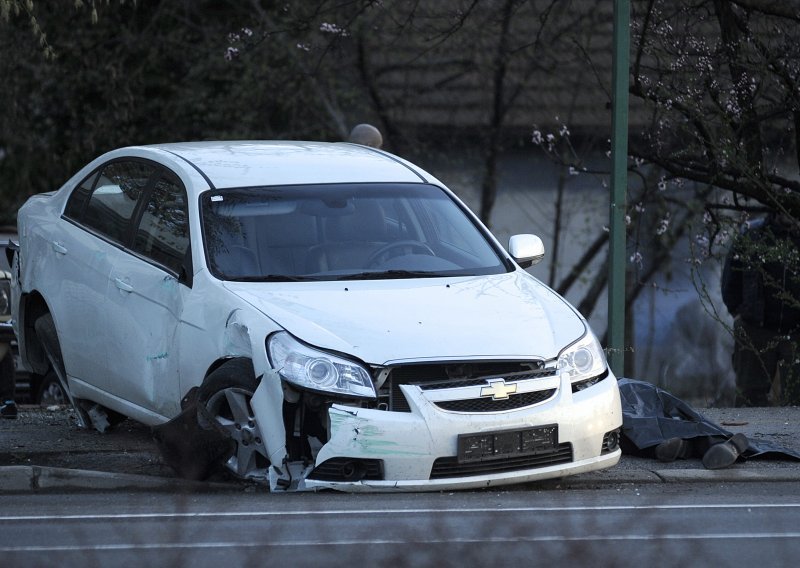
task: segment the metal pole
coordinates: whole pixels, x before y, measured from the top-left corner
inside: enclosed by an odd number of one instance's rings
[[[613,85],[612,98],[612,154],[610,220],[609,282],[608,287],[608,345],[609,361],[612,371],[620,378],[624,372],[625,338],[625,309],[626,245],[625,223],[627,180],[627,153],[629,66],[629,55],[630,41],[629,37],[630,11],[629,0],[614,0],[613,53],[612,78]]]

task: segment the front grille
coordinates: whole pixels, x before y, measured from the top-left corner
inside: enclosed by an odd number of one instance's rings
[[[497,412],[518,409],[533,405],[547,400],[556,394],[556,389],[548,389],[546,390],[511,395],[506,399],[494,400],[490,398],[484,398],[446,401],[438,401],[433,403],[438,407],[448,411],[481,413],[482,412]]]
[[[494,460],[459,464],[456,457],[445,457],[436,459],[431,472],[430,479],[439,479],[480,475],[493,474],[539,468],[573,462],[572,447],[570,443],[563,443],[557,446],[556,451],[547,454],[511,457]]]
[[[493,376],[483,376],[479,378],[469,379],[460,379],[440,381],[425,383],[419,385],[422,391],[473,386],[485,386],[487,379],[496,378]],[[553,376],[554,371],[550,369],[526,372],[501,374],[498,378],[502,377],[508,381],[512,381],[516,382]]]
[[[553,371],[542,369],[544,363],[540,361],[489,362],[408,365],[392,369],[387,381],[389,388],[389,410],[399,412],[410,412],[410,408],[399,386],[405,384],[416,384],[423,390],[431,390],[469,386],[484,385],[487,378],[500,377],[516,381],[552,376]]]

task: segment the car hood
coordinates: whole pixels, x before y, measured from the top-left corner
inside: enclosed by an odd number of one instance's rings
[[[516,272],[491,276],[400,280],[282,283],[225,283],[226,288],[263,313],[300,340],[317,347],[349,354],[371,364],[383,365],[406,361],[474,359],[553,359],[565,347],[582,336],[586,329],[583,319],[557,294],[526,273]]]

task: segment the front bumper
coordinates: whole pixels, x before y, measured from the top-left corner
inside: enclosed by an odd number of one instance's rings
[[[333,481],[314,479],[313,468],[308,468],[294,487],[298,490],[334,489],[353,492],[366,491],[432,491],[497,486],[567,476],[610,467],[618,463],[621,453],[618,447],[604,448],[605,435],[621,427],[622,421],[619,393],[615,377],[610,372],[607,378],[584,390],[573,393],[566,375],[558,376],[558,393],[545,402],[517,410],[487,413],[464,413],[444,411],[436,406],[427,393],[412,385],[401,385],[412,412],[392,412],[335,405],[329,410],[330,439],[317,453],[315,467],[335,459],[378,461],[382,464],[382,479],[363,479],[359,481]],[[456,459],[458,435],[530,428],[547,425],[558,425],[558,447],[570,452],[555,463],[545,460],[541,463],[490,467],[484,474],[471,467],[461,469]],[[436,464],[443,460],[452,466],[436,473]]]

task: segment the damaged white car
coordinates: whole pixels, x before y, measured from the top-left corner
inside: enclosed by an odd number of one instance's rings
[[[564,476],[613,466],[619,460],[620,396],[600,345],[582,317],[566,301],[523,270],[543,257],[542,241],[531,234],[512,237],[507,252],[458,198],[430,174],[386,152],[346,143],[272,142],[200,142],[131,147],[109,152],[84,167],[58,191],[31,197],[18,213],[19,246],[13,262],[12,307],[23,367],[39,374],[55,370],[83,425],[103,430],[125,416],[155,427],[175,466],[186,477],[204,478],[217,462],[239,476],[268,483],[273,490],[436,490],[493,486]]]

